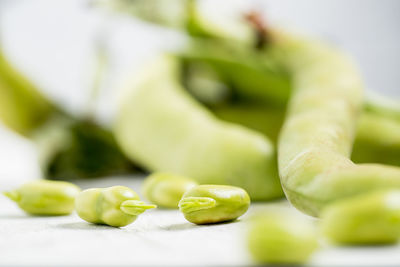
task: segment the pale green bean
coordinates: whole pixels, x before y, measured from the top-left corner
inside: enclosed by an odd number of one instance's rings
[[[79,187],[71,183],[59,181],[38,180],[26,183],[14,190],[5,192],[4,193],[7,197],[16,202],[21,209],[28,213],[36,215],[66,215],[71,213],[74,208],[74,201],[76,196],[80,191]]]
[[[171,208],[178,208],[178,204],[182,197],[185,192],[198,184],[192,179],[186,177],[173,174],[169,173],[153,173],[145,179],[142,189],[143,195],[151,202],[155,204],[160,207]]]
[[[200,185],[192,188],[184,194],[179,204],[180,211],[184,214],[185,218],[189,221],[196,224],[206,224],[230,221],[236,219],[245,213],[249,207],[250,203],[250,199],[246,191],[238,187],[222,185]]]
[[[120,227],[125,226],[135,221],[139,215],[148,209],[155,208],[157,206],[144,203],[145,202],[140,201],[139,197],[134,191],[127,187],[123,186],[115,186],[107,188],[95,188],[84,190],[76,197],[75,206],[78,215],[84,220],[96,224],[104,224],[116,227]]]

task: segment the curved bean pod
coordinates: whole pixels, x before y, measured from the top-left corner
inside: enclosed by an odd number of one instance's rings
[[[372,111],[368,111],[364,109],[358,123],[355,139],[351,155],[351,159],[357,163],[379,163],[400,166],[400,122],[389,116]],[[275,144],[284,120],[284,108],[280,107],[276,107],[239,104],[230,105],[228,104],[223,106],[211,107],[211,111],[219,118],[226,121],[239,124],[259,132],[265,135]]]
[[[275,142],[283,122],[287,101],[291,93],[290,75],[286,74],[283,67],[279,65],[281,59],[275,55],[273,49],[256,50],[248,47],[241,47],[240,42],[233,46],[222,40],[214,40],[192,39],[188,48],[180,55],[187,66],[195,69],[199,66],[207,68],[215,73],[210,77],[228,88],[224,99],[215,99],[219,105],[212,104],[206,105],[217,117],[230,122],[240,124],[262,133]],[[363,103],[362,119],[360,119],[352,154],[352,160],[358,163],[374,162],[400,166],[400,103],[377,95],[373,95]],[[196,72],[189,72],[187,75],[189,80],[200,75]],[[200,90],[204,87],[192,89],[188,83],[189,91]]]
[[[276,172],[275,152],[272,144],[267,138],[256,132],[241,126],[219,120],[192,98],[178,82],[179,74],[177,59],[165,55],[146,68],[142,74],[137,76],[142,79],[130,82],[127,87],[127,92],[117,116],[114,131],[117,140],[127,155],[150,170],[177,173],[193,178],[202,184],[229,184],[244,188],[250,195],[253,200],[264,200],[282,196],[282,192]]]
[[[192,1],[184,1],[173,3],[180,7],[174,9],[182,11],[171,17],[170,11],[161,5],[156,5],[151,1],[128,3],[130,4],[120,10],[135,10],[134,15],[142,19],[166,26],[172,26],[164,19],[169,18],[176,22],[180,21],[180,25],[186,33],[193,37],[188,46],[180,55],[188,64],[205,64],[211,67],[217,74],[225,85],[234,89],[235,101],[254,101],[258,103],[263,102],[262,108],[266,105],[280,106],[281,110],[278,114],[278,120],[280,115],[286,108],[287,100],[291,94],[290,81],[290,76],[286,75],[279,66],[279,62],[273,59],[269,51],[269,31],[263,32],[259,30],[268,29],[267,25],[262,25],[262,20],[259,16],[261,25],[254,24],[254,20],[240,20],[229,18],[222,24],[210,17]],[[392,122],[390,127],[386,122],[390,116],[400,118],[399,104],[395,103],[396,109],[387,109],[387,103],[378,106],[375,96],[372,104],[367,102],[364,107],[365,112],[374,115],[374,119],[362,120],[357,135],[353,159],[357,162],[378,162],[400,166],[400,148],[396,145],[389,146],[388,136],[394,145],[400,143],[400,137],[396,132],[391,134],[390,130],[396,123],[400,128],[400,122]],[[241,124],[266,134],[274,140],[279,131],[280,127],[269,127],[271,122],[265,123],[265,119],[261,118],[258,124],[252,115],[248,120],[241,113],[249,115],[247,106],[239,115],[236,108],[235,114],[227,114],[226,110],[221,111],[218,105],[217,110],[209,107],[217,116],[232,122]],[[369,128],[377,124],[385,127],[381,136],[376,130],[373,134],[375,139],[370,138],[367,142],[363,137],[370,134]],[[264,47],[254,47],[254,39],[261,37],[257,34],[264,34]],[[199,91],[204,91],[203,85]],[[266,113],[270,120],[270,113]],[[251,102],[251,107],[256,106]],[[379,155],[383,153],[384,157]],[[252,34],[256,31],[256,35]]]
[[[293,82],[294,90],[288,108],[288,113],[279,138],[278,152],[279,171],[283,188],[289,200],[299,209],[311,215],[317,216],[325,205],[339,199],[384,188],[400,187],[400,168],[376,164],[355,164],[349,159],[355,134],[358,117],[362,107],[362,99],[363,86],[358,73],[352,62],[344,55],[332,48],[314,41],[297,40],[284,36],[278,36],[276,46],[281,52],[282,59],[293,73]]]

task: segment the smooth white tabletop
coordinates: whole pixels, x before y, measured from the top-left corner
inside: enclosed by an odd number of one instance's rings
[[[82,220],[75,214],[67,216],[51,217],[40,217],[30,216],[19,210],[15,204],[3,196],[0,197],[0,265],[17,265],[54,266],[77,265],[81,266],[90,265],[118,265],[183,266],[193,265],[200,266],[241,266],[254,264],[248,252],[246,243],[247,223],[252,214],[265,210],[274,206],[288,207],[288,202],[280,201],[273,203],[259,203],[253,204],[247,213],[235,222],[221,224],[198,226],[186,221],[181,213],[177,210],[165,210],[159,209],[146,211],[133,223],[125,227],[119,228],[90,224]],[[321,240],[321,249],[313,256],[309,266],[398,266],[400,262],[400,246],[366,247],[334,247]],[[96,180],[86,180],[78,183],[82,188],[118,185],[127,185],[139,193],[142,177],[112,177]]]

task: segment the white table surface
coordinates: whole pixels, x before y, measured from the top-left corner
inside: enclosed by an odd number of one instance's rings
[[[279,206],[288,207],[287,201],[280,201],[273,203],[259,203],[253,204],[247,213],[235,222],[212,225],[198,226],[186,221],[178,210],[165,210],[159,209],[146,211],[133,223],[125,227],[119,228],[90,224],[82,220],[75,214],[69,216],[49,217],[36,217],[27,215],[18,209],[16,205],[1,195],[0,200],[0,265],[20,265],[53,266],[77,265],[81,266],[110,265],[184,266],[192,265],[201,266],[241,266],[254,264],[248,254],[246,244],[247,222],[252,214],[265,210],[273,206]],[[310,266],[398,266],[400,262],[400,246],[368,247],[334,247],[321,240],[321,249],[315,254],[310,262]],[[78,183],[82,188],[117,185],[126,185],[140,193],[141,177],[115,177],[96,180],[86,180]]]
[[[14,203],[0,194],[0,265],[64,266],[69,265],[199,265],[221,265],[225,266],[248,265],[252,263],[245,246],[246,222],[252,213],[272,205],[287,205],[287,203],[275,203],[253,204],[248,212],[237,222],[218,225],[196,226],[186,221],[178,211],[157,209],[146,212],[134,223],[121,229],[88,224],[74,214],[60,217],[31,217],[20,211]],[[104,22],[104,17],[82,7],[83,0],[39,0],[35,1],[8,1],[10,7],[0,15],[0,31],[4,48],[15,64],[31,79],[42,88],[43,92],[73,113],[82,113],[86,102],[85,95],[91,82],[87,78],[90,73],[94,33],[104,23],[110,32],[109,44],[113,58],[110,78],[106,81],[98,105],[97,116],[105,121],[111,120],[114,102],[113,83],[126,74],[131,65],[138,65],[157,51],[167,48],[178,39],[176,33],[165,31],[124,18]],[[399,1],[320,1],[316,0],[298,1],[286,0],[282,1],[265,1],[271,20],[284,24],[292,25],[334,41],[355,56],[360,65],[369,88],[399,97],[399,81],[400,55],[398,51],[399,35]],[[8,190],[26,181],[40,177],[40,171],[36,163],[35,149],[30,143],[0,126],[0,190]],[[309,264],[313,266],[400,266],[400,246],[374,247],[333,247],[324,243]],[[118,177],[80,182],[83,188],[123,184],[139,190],[141,179],[137,177]]]

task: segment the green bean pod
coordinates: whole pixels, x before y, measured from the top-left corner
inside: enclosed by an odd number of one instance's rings
[[[35,180],[35,181],[29,182],[14,190],[5,192],[3,194],[17,203],[20,208],[26,212],[33,215],[66,215],[71,213],[74,209],[74,202],[75,198],[80,191],[80,188],[71,183],[60,181]]]
[[[142,189],[143,195],[151,202],[155,204],[160,207],[169,208],[177,208],[180,200],[185,192],[198,184],[192,179],[186,177],[168,173],[154,173],[144,180]]]
[[[185,193],[179,203],[179,208],[187,220],[196,224],[206,224],[217,223],[234,220],[244,214],[247,210],[250,204],[250,198],[245,190],[234,186],[218,185],[200,185],[195,187],[194,187]]]
[[[269,49],[272,45],[267,44],[264,50],[257,50],[251,47],[246,47],[238,41],[233,45],[221,39],[214,40],[192,39],[188,48],[180,55],[188,69],[186,76],[188,90],[198,100],[205,103],[209,109],[220,119],[239,124],[264,134],[275,143],[283,122],[287,102],[293,89],[292,78],[285,71],[284,67],[279,65],[282,60],[274,54],[274,49]],[[356,133],[351,159],[358,163],[367,163],[372,162],[400,166],[400,102],[377,95],[373,95],[368,99],[364,101],[362,115]],[[205,91],[205,87],[210,88],[211,82],[218,85],[214,90],[213,98],[203,99],[197,95]],[[193,85],[190,81],[198,79],[202,74],[198,69],[206,69],[208,73],[207,78],[208,84]],[[217,90],[221,87],[225,90]]]
[[[193,99],[179,83],[179,64],[175,58],[168,56],[163,56],[149,66],[140,74],[136,76],[141,78],[128,83],[126,87],[126,94],[116,118],[116,123],[114,129],[115,136],[121,147],[130,158],[140,163],[150,170],[177,173],[190,177],[203,184],[227,184],[242,187],[249,193],[253,200],[265,200],[282,196],[282,191],[277,177],[275,153],[272,143],[267,138],[260,134],[244,127],[219,120],[206,109]]]
[[[30,134],[41,125],[50,117],[59,112],[58,109],[40,93],[35,86],[13,67],[11,63],[8,61],[0,47],[0,118],[4,124],[20,134],[27,136]]]
[[[244,44],[239,41],[234,42],[222,39],[212,39],[192,38],[186,49],[179,54],[185,65],[190,71],[190,67],[206,66],[214,73],[215,77],[228,86],[230,93],[234,95],[234,101],[249,102],[253,104],[265,104],[269,106],[278,106],[284,109],[290,95],[291,87],[289,74],[279,61],[274,59],[269,53],[263,50],[257,50]],[[193,75],[189,72],[186,78],[190,79],[199,74],[194,71]],[[205,88],[198,88],[198,91],[205,90]]]
[[[400,237],[400,190],[394,190],[392,191],[381,191],[341,200],[327,206],[323,211],[321,215],[321,229],[323,234],[330,240],[335,243],[344,244],[360,244],[367,245],[376,244],[395,243]]]
[[[174,2],[174,11],[181,11],[171,16],[170,10],[163,8],[162,4],[154,5],[154,1],[136,1],[124,3],[123,12],[134,10],[133,15],[146,21],[159,24],[163,26],[172,26],[170,20],[180,23],[181,29],[191,37],[186,48],[179,55],[187,65],[196,68],[205,66],[214,71],[213,76],[218,78],[218,83],[224,87],[223,107],[220,106],[221,96],[218,92],[210,102],[214,104],[219,101],[217,106],[207,106],[217,117],[230,122],[240,124],[264,134],[275,141],[280,129],[282,122],[281,118],[286,109],[286,103],[292,92],[291,77],[281,65],[280,59],[276,60],[270,48],[273,41],[271,34],[273,30],[266,25],[262,25],[262,18],[258,20],[261,24],[256,24],[251,20],[225,18],[223,25],[211,17],[193,1],[182,1]],[[364,103],[363,118],[358,129],[352,156],[352,160],[358,163],[375,162],[400,166],[400,136],[397,130],[391,132],[391,129],[400,127],[400,120],[388,122],[393,117],[400,118],[400,106],[397,102],[389,110],[386,99],[380,106],[375,96],[371,100]],[[203,83],[195,89],[192,95],[196,98],[196,93],[202,94],[210,88],[209,80],[207,85]],[[265,109],[266,106],[275,107],[276,115],[271,113],[272,109]],[[192,75],[194,80],[200,80],[197,72]],[[190,85],[186,85],[189,91],[193,91]],[[264,113],[257,111],[258,106]],[[226,94],[226,88],[230,91]],[[382,129],[381,132],[375,129]]]
[[[259,214],[250,221],[249,231],[247,237],[247,241],[250,253],[257,263],[266,264],[303,264],[307,262],[313,253],[318,247],[316,230],[312,222],[297,215],[275,211],[271,211],[264,214]]]
[[[85,221],[96,224],[104,224],[116,227],[122,227],[134,222],[141,213],[148,209],[156,208],[156,206],[142,202],[134,191],[127,187],[123,186],[113,186],[106,188],[93,188],[82,191],[76,198],[75,203],[75,208],[79,216]]]
[[[386,188],[400,188],[400,168],[376,164],[355,164],[350,159],[357,124],[363,101],[363,86],[357,70],[349,58],[332,47],[320,43],[316,41],[299,39],[281,35],[276,35],[276,49],[280,51],[281,57],[293,74],[293,82],[294,90],[289,105],[286,119],[279,137],[278,153],[279,171],[283,188],[289,200],[299,209],[311,215],[318,216],[322,208],[331,203],[342,198]]]
[[[383,114],[378,114],[373,111],[364,111],[358,123],[357,135],[353,147],[352,155],[351,157],[353,161],[358,163],[371,162],[400,166],[400,121]]]
[[[381,163],[396,166],[400,166],[400,121],[374,110],[371,111],[364,109],[359,120],[357,128],[356,135],[351,155],[351,159],[356,163]],[[284,120],[284,107],[273,107],[266,105],[227,104],[227,105],[212,107],[211,110],[218,118],[232,123],[236,123],[257,131],[268,137],[275,144]]]

